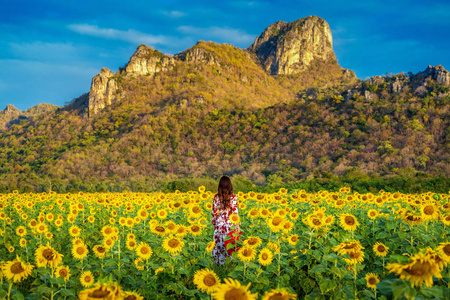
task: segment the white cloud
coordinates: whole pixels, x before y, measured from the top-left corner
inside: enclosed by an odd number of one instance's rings
[[[173,38],[161,35],[153,35],[140,32],[132,29],[126,30],[120,30],[109,28],[101,28],[95,25],[83,24],[72,24],[67,27],[73,31],[81,34],[103,38],[107,39],[120,40],[128,42],[135,44],[141,44],[154,45],[158,44],[163,45],[169,45],[173,42]]]
[[[194,35],[199,37],[205,39],[219,40],[224,42],[240,44],[247,45],[251,44],[254,40],[256,36],[249,34],[244,31],[240,29],[236,29],[227,27],[218,27],[214,26],[205,28],[196,27],[192,26],[180,26],[176,29],[180,32],[185,34]]]
[[[163,14],[167,16],[172,18],[176,18],[183,17],[187,15],[187,13],[180,11],[162,11],[162,15]]]

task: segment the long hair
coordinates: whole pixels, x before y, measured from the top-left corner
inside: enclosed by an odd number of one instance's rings
[[[222,209],[226,209],[230,206],[231,197],[233,194],[233,189],[232,184],[230,178],[226,176],[222,176],[220,179],[218,187],[218,191],[217,195],[218,195],[221,208]]]

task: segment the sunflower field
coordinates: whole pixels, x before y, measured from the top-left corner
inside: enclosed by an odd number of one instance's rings
[[[381,192],[377,194],[358,194],[345,187],[336,192],[322,191],[310,194],[302,190],[288,191],[282,188],[276,193],[238,193],[239,213],[232,216],[232,223],[239,223],[242,232],[239,248],[223,267],[214,265],[211,252],[214,247],[211,214],[213,194],[202,186],[197,191],[168,193],[85,193],[71,194],[41,193],[13,193],[0,195],[0,299],[298,299],[450,299],[450,239],[449,235],[450,215],[449,195],[432,193],[410,194]]]

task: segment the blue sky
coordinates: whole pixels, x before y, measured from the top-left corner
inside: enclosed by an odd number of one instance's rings
[[[2,11],[0,18],[0,109],[11,103],[22,111],[39,103],[50,103],[61,106],[89,90],[92,77],[104,66],[116,72],[120,66],[124,66],[139,44],[144,43],[165,53],[176,54],[192,46],[199,40],[230,43],[246,49],[266,27],[279,20],[289,22],[311,15],[316,15],[325,19],[330,26],[333,36],[333,46],[340,66],[354,70],[359,78],[411,71],[415,73],[424,70],[427,66],[440,64],[450,70],[450,1],[322,1],[197,1],[160,0],[108,1],[15,0],[1,3]]]

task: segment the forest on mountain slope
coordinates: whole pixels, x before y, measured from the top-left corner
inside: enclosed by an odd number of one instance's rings
[[[223,174],[232,175],[238,189],[270,190],[280,186],[313,190],[323,188],[335,189],[342,185],[352,185],[356,190],[369,191],[392,189],[414,192],[429,190],[448,192],[450,168],[449,88],[431,80],[417,92],[419,76],[402,74],[382,77],[378,82],[353,80],[342,76],[333,64],[316,63],[308,73],[291,76],[269,76],[259,70],[250,60],[233,53],[226,55],[233,48],[220,50],[222,64],[201,66],[185,65],[151,76],[127,77],[120,73],[115,77],[125,97],[89,119],[85,110],[87,94],[65,107],[21,121],[0,133],[0,193],[14,190],[27,191],[118,191],[187,190],[203,183],[214,191],[217,179]],[[391,83],[401,80],[403,86],[400,92],[392,92]],[[364,95],[367,90],[374,96],[368,101]]]

